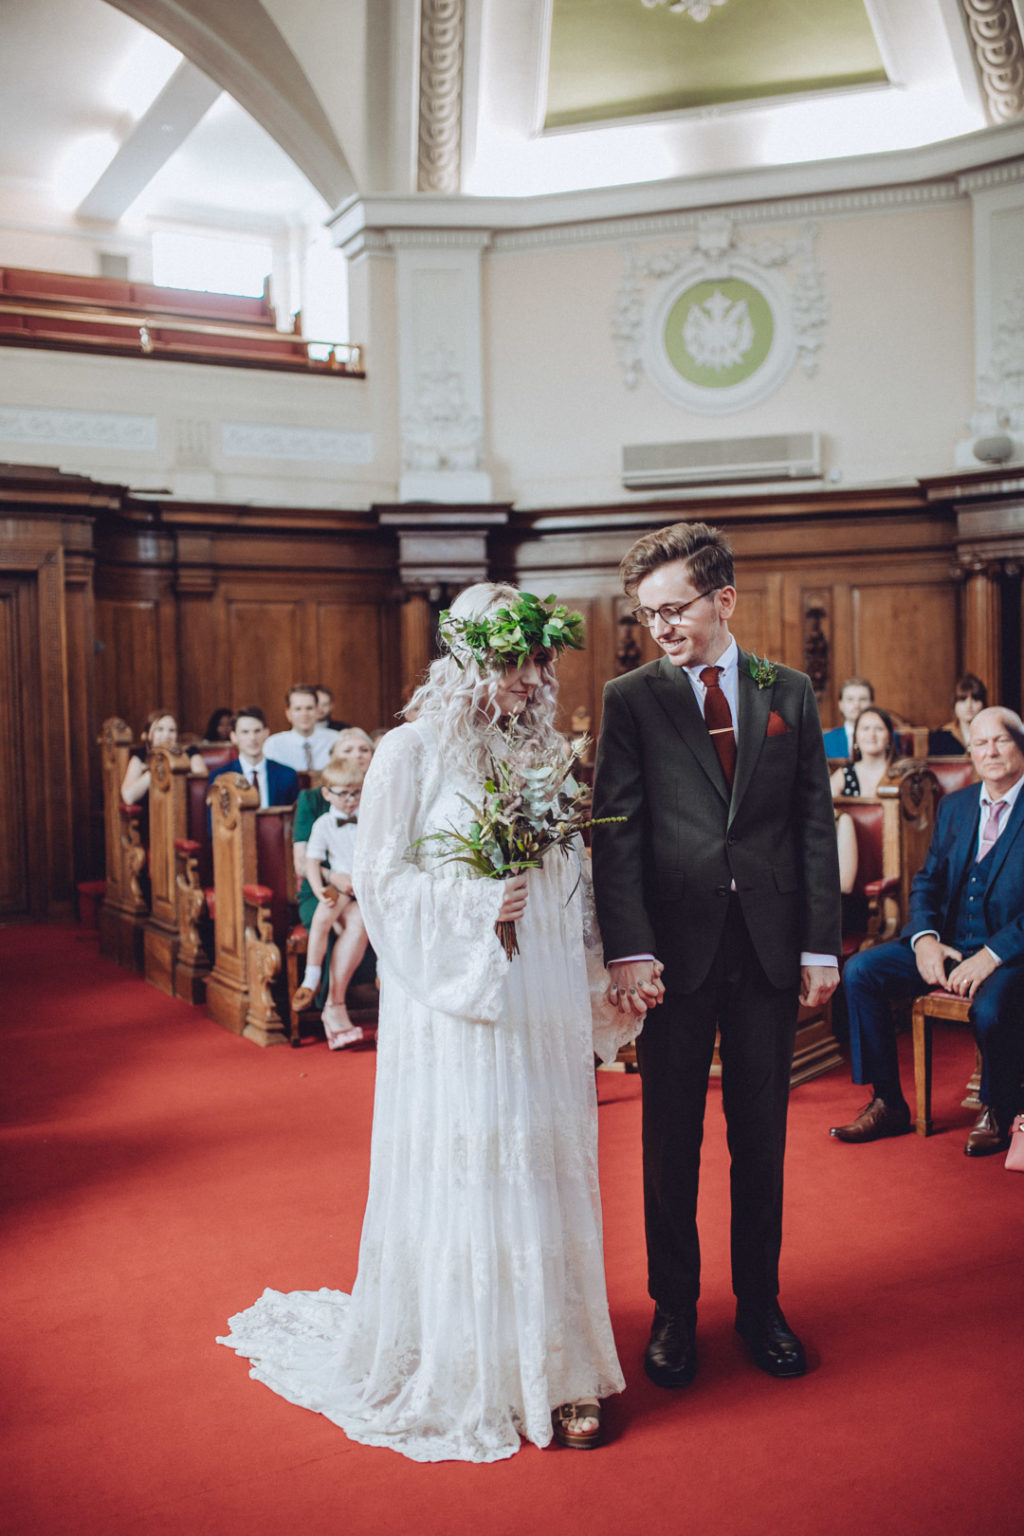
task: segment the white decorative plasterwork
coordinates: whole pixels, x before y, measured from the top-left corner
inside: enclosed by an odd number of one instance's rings
[[[157,446],[157,421],[153,416],[101,411],[23,407],[0,407],[0,440],[27,444],[61,446],[133,452],[154,452]]]
[[[222,423],[221,438],[222,454],[228,458],[366,464],[373,462],[373,440],[371,434],[310,427],[298,427],[263,423],[226,421]]]
[[[461,131],[463,75],[464,0],[420,0],[420,52],[417,190],[421,192],[458,193],[461,188]]]
[[[686,15],[695,21],[701,22],[707,19],[713,7],[724,5],[728,0],[642,0],[642,4],[649,9],[668,4],[669,11],[675,14]]]
[[[1011,294],[1002,305],[1001,317],[995,326],[988,370],[978,378],[978,414],[972,424],[975,431],[1008,427],[1024,431],[1024,281],[1018,281]]]
[[[992,123],[1006,123],[1024,116],[1024,44],[1013,0],[960,0],[974,52],[976,65],[986,99],[987,116]]]
[[[439,342],[423,355],[417,370],[413,410],[404,417],[402,424],[403,468],[407,470],[478,470],[482,462],[482,420],[467,406],[465,385],[451,348]]]
[[[624,276],[613,314],[611,331],[626,387],[635,388],[644,372],[672,401],[702,413],[722,413],[746,408],[777,388],[797,357],[806,375],[815,374],[829,311],[816,251],[817,225],[807,223],[795,237],[739,241],[733,222],[724,214],[701,217],[690,244],[643,256],[633,246],[626,251]],[[676,301],[696,284],[721,282],[733,278],[755,287],[771,313],[773,340],[766,356],[748,378],[722,389],[706,389],[681,376],[667,354],[664,337],[666,323]],[[742,301],[727,301],[717,289],[700,305],[690,309],[683,332],[684,345],[695,363],[714,370],[742,360],[753,343],[752,324]],[[788,281],[780,274],[788,268]]]

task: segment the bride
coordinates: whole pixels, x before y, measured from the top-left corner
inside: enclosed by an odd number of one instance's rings
[[[441,863],[424,837],[472,822],[492,754],[502,750],[506,722],[515,716],[517,742],[546,757],[563,748],[554,727],[556,687],[551,653],[566,642],[548,611],[509,586],[484,583],[462,592],[441,626],[446,649],[406,708],[407,722],[382,738],[364,783],[353,879],[381,976],[378,1054],[369,1190],[352,1296],[328,1289],[284,1295],[269,1289],[251,1309],[231,1319],[227,1344],[252,1361],[252,1375],[289,1400],[324,1414],[356,1441],[393,1448],[416,1460],[494,1461],[514,1454],[522,1440],[589,1448],[601,1443],[601,1399],[623,1389],[606,1300],[598,1181],[591,989],[601,1054],[610,1060],[630,1025],[600,1001],[605,975],[588,982],[584,942],[585,904],[577,859],[550,852],[541,867],[505,880],[472,878],[461,863]],[[509,961],[494,931],[497,920],[514,920],[521,952]]]

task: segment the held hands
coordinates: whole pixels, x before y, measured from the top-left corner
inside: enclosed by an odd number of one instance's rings
[[[839,985],[839,973],[837,967],[803,966],[801,970],[801,988],[799,998],[800,1004],[805,1007],[820,1007],[827,1003]]]
[[[915,946],[915,958],[919,973],[926,982],[966,998],[972,998],[980,985],[994,972],[998,963],[991,953],[984,947],[965,960],[960,952],[931,935],[924,935]],[[948,958],[958,962],[947,977],[945,971],[945,963]]]
[[[503,881],[503,900],[496,919],[499,922],[514,922],[524,916],[527,900],[527,874],[521,873]]]
[[[664,998],[665,988],[660,978],[664,967],[658,959],[637,961],[613,962],[607,967],[611,981],[606,994],[607,1001],[621,1013],[643,1017],[649,1009],[654,1007]]]

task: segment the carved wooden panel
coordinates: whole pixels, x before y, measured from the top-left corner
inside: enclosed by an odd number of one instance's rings
[[[35,847],[40,808],[37,793],[26,799],[28,788],[39,776],[28,773],[26,732],[37,720],[37,710],[25,707],[39,698],[39,670],[32,665],[31,634],[35,594],[33,581],[26,577],[8,576],[0,577],[0,675],[6,682],[0,690],[0,782],[5,787],[0,799],[0,913],[7,916],[42,914],[33,910],[32,872],[40,863],[29,858],[29,847]]]
[[[952,713],[952,687],[957,672],[958,630],[957,620],[958,588],[949,583],[901,581],[897,584],[859,585],[851,589],[855,672],[872,680],[877,701],[914,723],[938,728]]]

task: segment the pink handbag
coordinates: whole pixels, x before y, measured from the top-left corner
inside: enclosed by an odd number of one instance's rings
[[[1024,1172],[1024,1114],[1018,1114],[1012,1123],[1010,1145],[1006,1156],[1005,1167],[1009,1169]]]

